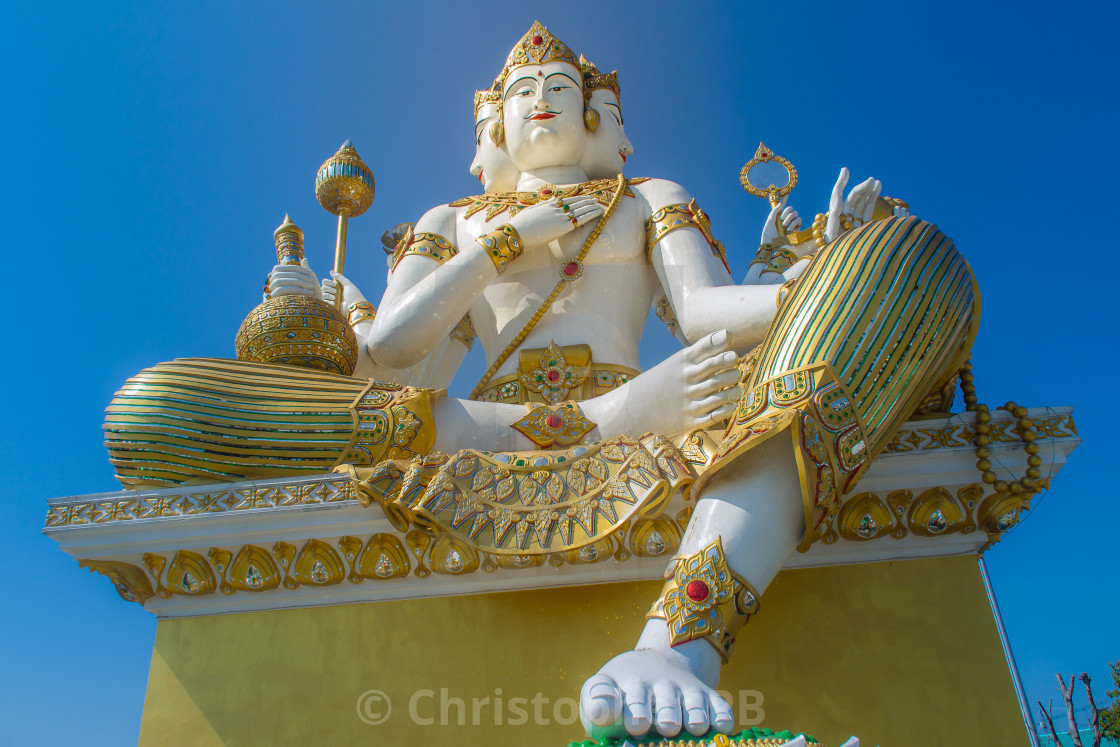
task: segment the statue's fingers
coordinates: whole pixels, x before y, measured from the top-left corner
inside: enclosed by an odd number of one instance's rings
[[[613,725],[621,718],[624,701],[624,696],[622,691],[611,677],[601,674],[597,674],[586,681],[583,686],[580,697],[580,707],[581,715],[592,724],[601,727]]]
[[[595,216],[601,214],[603,209],[598,204],[574,209],[571,212],[572,215],[578,218],[586,216]]]
[[[662,680],[654,684],[653,693],[653,701],[656,729],[661,735],[671,737],[675,736],[680,732],[682,725],[681,693],[675,684],[668,680]]]
[[[734,714],[729,704],[720,696],[715,691],[709,690],[707,694],[709,705],[709,718],[711,727],[717,731],[724,734],[730,734],[735,724]]]
[[[844,203],[843,193],[849,179],[849,171],[846,167],[842,167],[837,181],[834,186],[830,201],[830,210],[837,210],[841,209]]]
[[[708,698],[703,690],[695,687],[683,689],[682,693],[684,712],[683,717],[685,729],[693,736],[701,736],[709,730],[710,723]]]
[[[647,733],[652,724],[652,694],[648,686],[638,681],[625,691],[626,702],[623,709],[623,720],[627,732],[634,736],[639,736]]]
[[[685,373],[685,379],[688,383],[693,384],[713,377],[719,373],[735,368],[739,357],[732,351],[727,351],[712,356],[688,367]]]

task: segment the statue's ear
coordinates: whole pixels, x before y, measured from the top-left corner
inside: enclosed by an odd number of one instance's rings
[[[586,108],[584,115],[585,127],[591,132],[595,132],[600,124],[601,116],[598,111],[592,108]]]
[[[503,144],[504,140],[504,124],[500,118],[489,125],[489,134],[494,144],[499,146]]]

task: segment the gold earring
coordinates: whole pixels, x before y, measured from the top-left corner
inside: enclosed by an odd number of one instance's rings
[[[584,115],[585,125],[588,130],[592,132],[595,132],[599,126],[601,117],[598,111],[594,109],[586,109]]]
[[[504,123],[499,119],[491,124],[489,128],[489,134],[492,140],[495,144],[500,146],[504,141]]]

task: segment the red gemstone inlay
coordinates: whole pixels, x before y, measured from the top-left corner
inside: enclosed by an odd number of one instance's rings
[[[575,262],[569,262],[564,266],[563,271],[565,276],[572,277],[577,273],[578,269],[578,264]]]
[[[538,35],[533,36],[531,41],[533,45],[541,45],[543,42],[542,36]]]
[[[559,372],[555,370],[551,370],[547,372],[546,376],[548,380],[553,382],[557,381],[560,377]]]
[[[700,580],[695,580],[687,584],[686,591],[687,596],[692,600],[698,602],[705,600],[709,596],[710,592],[708,585],[704,582]]]
[[[541,194],[546,195],[552,194],[552,190],[547,188],[541,190]]]
[[[561,427],[563,424],[563,419],[558,415],[552,414],[547,417],[546,422],[548,426],[555,429]]]

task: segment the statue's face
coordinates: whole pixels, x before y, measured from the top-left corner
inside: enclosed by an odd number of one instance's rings
[[[586,134],[587,141],[580,164],[589,179],[612,178],[622,172],[626,159],[635,151],[624,130],[618,99],[610,89],[595,89],[591,95],[589,106],[600,114],[600,124],[596,132]]]
[[[585,142],[585,132],[583,118],[584,105],[579,72],[571,65],[561,62],[551,62],[543,65],[525,65],[510,71],[504,93],[503,112],[506,143],[511,157],[519,171],[554,166],[578,166]]]
[[[470,173],[480,179],[486,193],[506,192],[515,190],[520,173],[505,149],[495,144],[490,136],[489,127],[499,113],[497,103],[489,103],[479,108],[475,125],[476,141],[476,153],[470,167]]]

